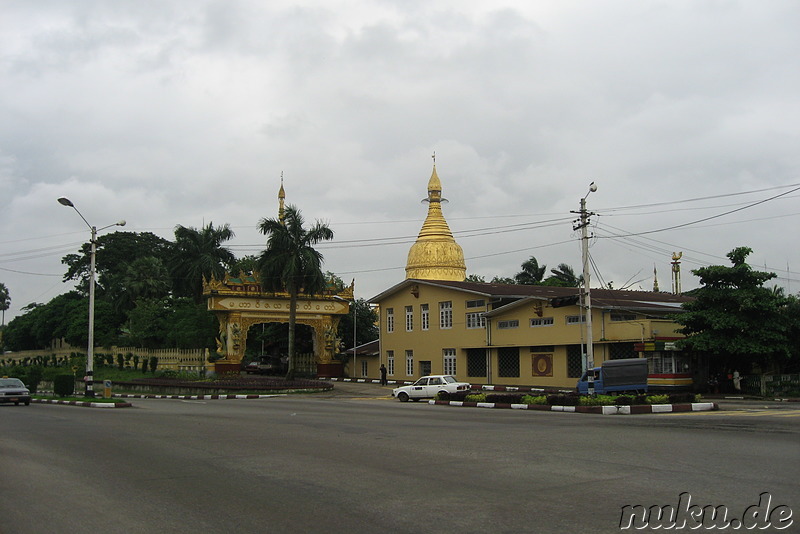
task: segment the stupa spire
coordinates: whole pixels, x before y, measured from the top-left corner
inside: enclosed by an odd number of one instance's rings
[[[284,210],[285,196],[286,198],[283,182],[283,170],[281,173],[281,185],[278,193],[279,205],[279,219],[282,223],[284,219]]]
[[[428,203],[428,213],[415,243],[409,251],[406,269],[406,278],[437,280],[450,280],[463,281],[466,276],[466,268],[462,249],[455,240],[451,231],[443,215],[441,207],[442,202],[448,202],[442,196],[442,185],[437,173],[434,154],[433,171],[428,183],[428,195],[423,201]]]

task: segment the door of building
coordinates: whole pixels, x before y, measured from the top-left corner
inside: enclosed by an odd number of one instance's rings
[[[431,374],[432,370],[431,361],[420,361],[420,368],[421,376],[427,376]]]

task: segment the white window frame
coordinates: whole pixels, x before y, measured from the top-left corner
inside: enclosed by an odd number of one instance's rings
[[[439,312],[440,318],[439,323],[440,329],[451,329],[453,325],[453,314],[452,301],[445,301],[439,303]]]
[[[390,350],[387,353],[387,374],[393,376],[394,376],[395,372],[395,364],[394,351]]]
[[[513,329],[519,327],[519,320],[514,319],[512,320],[505,320],[497,322],[498,329]]]
[[[530,319],[530,327],[545,327],[554,325],[554,317],[537,317]]]
[[[414,367],[413,350],[405,350],[406,358],[406,376],[414,376]]]
[[[425,331],[429,330],[430,321],[429,304],[420,304],[421,322],[421,330]]]
[[[386,329],[387,333],[394,333],[394,308],[386,308]]]
[[[406,331],[409,332],[413,331],[413,306],[405,306],[405,323]]]
[[[466,328],[469,329],[485,328],[486,323],[485,319],[484,312],[473,312],[466,314]]]
[[[368,375],[368,362],[366,359],[362,359],[361,362],[361,376],[363,377],[367,377]]]
[[[443,349],[443,370],[445,375],[449,375],[456,376],[456,349]]]
[[[566,316],[566,324],[570,325],[579,324],[583,324],[585,321],[585,315],[568,315],[570,316]]]

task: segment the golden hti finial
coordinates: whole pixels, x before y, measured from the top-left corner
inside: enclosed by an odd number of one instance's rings
[[[466,268],[462,249],[455,240],[442,212],[442,202],[447,202],[442,196],[442,185],[437,173],[435,163],[427,186],[428,196],[422,200],[428,203],[428,213],[416,241],[409,250],[406,268],[406,279],[451,280],[464,281],[466,274]]]
[[[281,171],[281,184],[278,195],[279,203],[279,219],[282,223],[284,219],[284,208],[285,192],[283,184],[283,171]]]

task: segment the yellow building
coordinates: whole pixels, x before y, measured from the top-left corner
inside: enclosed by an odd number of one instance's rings
[[[451,374],[463,382],[518,386],[573,387],[583,371],[585,348],[585,319],[577,299],[579,290],[575,288],[496,284],[458,281],[408,279],[372,298],[380,307],[380,361],[387,366],[389,380],[413,380],[427,374]],[[678,326],[664,316],[676,311],[685,298],[663,293],[593,289],[592,296],[593,342],[595,365],[605,360],[643,356],[641,343],[654,343],[647,355],[651,363],[651,383],[660,379],[663,385],[674,385],[677,373],[690,379],[688,362],[681,359],[681,354],[671,349],[669,342],[682,337],[675,332]]]
[[[475,383],[519,386],[574,387],[585,366],[585,319],[578,288],[481,283],[465,281],[466,268],[462,250],[453,237],[441,210],[442,188],[435,166],[428,184],[428,214],[416,242],[409,251],[405,280],[370,299],[380,310],[379,350],[363,355],[356,375],[375,378],[382,363],[387,366],[389,380],[409,381],[428,374],[451,374],[460,380]],[[665,317],[676,311],[687,298],[666,293],[592,289],[592,311],[594,362],[598,366],[603,360],[647,356],[650,362],[651,384],[672,385],[691,383],[690,364],[670,343],[681,337],[676,331],[679,326]]]

